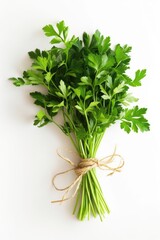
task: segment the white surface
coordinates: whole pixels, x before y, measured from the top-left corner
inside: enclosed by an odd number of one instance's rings
[[[0,64],[1,68],[0,105],[1,114],[0,123],[0,233],[0,239],[7,240],[28,240],[75,239],[79,240],[89,238],[93,240],[99,239],[120,240],[160,240],[160,191],[159,187],[160,177],[159,171],[160,167],[159,153],[160,113],[159,75],[160,53],[159,45],[160,39],[160,33],[159,24],[160,20],[159,9],[159,0],[137,0],[131,1],[127,0],[115,1],[67,0],[58,1],[50,0],[40,1],[22,0],[6,0],[0,2],[0,29],[1,33],[0,44]],[[31,64],[27,56],[27,52],[36,48],[44,49],[49,47],[48,40],[43,34],[41,29],[44,25],[64,19],[70,27],[71,32],[79,36],[85,30],[91,33],[98,28],[104,35],[110,35],[113,43],[127,43],[133,47],[132,56],[132,72],[138,68],[147,68],[147,76],[141,88],[135,89],[135,94],[141,99],[139,105],[149,107],[147,116],[151,124],[151,132],[143,134],[125,134],[116,124],[108,130],[99,150],[99,156],[110,154],[116,143],[118,147],[117,151],[125,158],[126,163],[122,173],[109,177],[104,174],[99,175],[106,199],[111,209],[111,214],[101,223],[99,219],[82,222],[77,221],[71,214],[74,201],[68,202],[61,205],[54,205],[49,202],[60,195],[54,190],[51,184],[51,178],[58,171],[68,166],[56,156],[56,151],[58,147],[62,148],[67,145],[71,149],[69,141],[54,125],[39,129],[32,125],[33,118],[37,110],[28,94],[33,87],[15,88],[7,79],[11,76],[20,76],[23,70]]]

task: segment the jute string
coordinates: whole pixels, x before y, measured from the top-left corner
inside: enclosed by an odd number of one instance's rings
[[[81,183],[82,177],[89,171],[94,168],[98,168],[102,170],[107,170],[111,172],[108,175],[108,176],[113,174],[116,172],[120,172],[122,168],[124,165],[124,161],[121,155],[117,154],[116,153],[116,149],[115,147],[113,154],[105,157],[99,160],[96,158],[91,158],[81,159],[79,163],[76,165],[74,162],[62,155],[58,152],[57,153],[60,157],[62,159],[68,163],[73,167],[65,171],[60,172],[55,175],[52,180],[53,185],[57,191],[65,191],[65,192],[62,198],[58,200],[54,200],[50,202],[52,203],[61,203],[70,199],[74,198],[78,191]],[[76,173],[77,176],[75,180],[69,185],[64,188],[60,188],[56,185],[55,181],[58,176],[68,174],[66,173],[72,172],[72,171]],[[73,193],[71,196],[67,197],[71,190],[72,190],[74,189]],[[119,161],[117,162],[116,163],[115,158],[119,158]],[[111,166],[114,162],[115,166]]]

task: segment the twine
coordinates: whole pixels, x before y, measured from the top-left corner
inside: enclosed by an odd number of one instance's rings
[[[72,166],[74,166],[73,167],[65,171],[57,173],[53,178],[52,181],[53,185],[57,191],[65,191],[64,195],[63,195],[62,199],[56,200],[51,201],[51,203],[61,203],[70,199],[74,198],[78,191],[81,183],[82,177],[89,171],[94,168],[98,168],[102,170],[109,170],[110,172],[107,176],[112,175],[116,172],[120,172],[122,168],[124,165],[124,161],[121,155],[117,154],[116,153],[116,149],[115,147],[113,154],[105,157],[99,160],[96,158],[91,158],[81,159],[81,161],[76,165],[74,162],[62,155],[58,152],[57,153],[60,157],[60,158],[64,160]],[[61,175],[64,175],[73,171],[75,172],[77,176],[75,180],[69,185],[64,188],[59,188],[55,183],[56,178]],[[66,197],[68,194],[73,188],[74,190],[73,194],[69,197]],[[117,157],[119,158],[119,162],[117,164],[115,161],[115,157]],[[113,163],[114,163],[118,166],[113,167],[109,165]]]

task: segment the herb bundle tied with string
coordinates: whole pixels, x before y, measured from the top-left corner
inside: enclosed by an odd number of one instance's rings
[[[140,131],[144,132],[149,130],[149,124],[145,116],[147,109],[132,104],[138,101],[129,90],[133,87],[137,87],[141,86],[141,80],[146,76],[146,70],[137,70],[133,79],[126,74],[126,70],[129,69],[131,47],[127,45],[122,46],[118,43],[112,50],[110,41],[110,37],[104,37],[98,30],[91,36],[84,31],[82,38],[73,36],[68,38],[68,28],[62,20],[54,27],[51,25],[46,25],[43,29],[46,36],[51,38],[51,49],[42,51],[37,49],[28,53],[33,62],[31,68],[23,73],[23,77],[14,78],[10,78],[15,86],[31,85],[41,85],[47,91],[46,95],[38,91],[29,93],[36,100],[33,102],[41,108],[35,116],[34,125],[41,127],[49,123],[53,123],[57,125],[61,131],[69,137],[77,152],[81,160],[79,164],[72,169],[77,174],[76,201],[74,211],[80,221],[86,217],[90,218],[90,215],[97,216],[102,220],[106,212],[109,213],[109,209],[104,198],[100,185],[96,176],[96,167],[104,168],[112,172],[120,170],[123,164],[116,168],[109,167],[109,163],[118,155],[114,152],[105,162],[96,160],[96,154],[106,129],[116,122],[120,123],[120,128],[129,133],[132,131],[136,132]],[[61,111],[63,118],[63,124],[59,124],[54,117]],[[70,188],[65,188],[68,194]],[[70,187],[75,187],[75,182]],[[60,200],[63,201],[67,199],[67,197]]]

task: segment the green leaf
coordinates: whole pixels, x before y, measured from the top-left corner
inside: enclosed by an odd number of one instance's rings
[[[95,49],[99,50],[98,49],[101,45],[103,41],[104,38],[99,31],[100,30],[95,30],[97,31],[93,34],[90,45],[90,47],[89,45],[90,49],[96,50]]]
[[[81,95],[81,88],[79,87],[74,89],[73,87],[73,90],[78,97],[79,99]]]
[[[113,69],[111,68],[115,65],[115,61],[116,62],[114,57],[111,55],[109,57],[108,55],[108,60],[105,67],[107,69]]]
[[[40,110],[36,115],[35,117],[34,124],[35,125],[39,127],[42,127],[50,122],[51,122],[51,121],[43,110]]]
[[[114,95],[119,93],[123,91],[125,86],[125,84],[126,83],[122,82],[113,90],[113,93]]]
[[[82,115],[85,115],[85,111],[84,104],[81,102],[77,102],[77,106],[76,104],[75,107]]]
[[[50,37],[51,36],[57,36],[58,34],[57,33],[51,24],[45,26],[44,25],[43,30],[46,36]]]
[[[93,98],[93,94],[91,90],[87,91],[84,99],[86,100],[90,98]]]
[[[123,49],[125,53],[127,53],[131,52],[132,48],[133,47],[129,46],[127,44],[123,46]]]
[[[105,70],[101,70],[101,72],[100,70],[96,76],[96,78],[100,79],[106,77],[108,74],[109,73]]]
[[[77,74],[73,71],[69,71],[67,72],[66,72],[65,76],[68,76],[77,77]]]
[[[107,65],[108,60],[108,56],[105,54],[104,54],[101,56],[97,54],[92,54],[92,53],[88,55],[88,65],[93,68],[97,71],[103,68]]]
[[[48,83],[51,81],[53,74],[50,73],[52,72],[48,72],[45,74],[45,78]]]
[[[26,83],[25,82],[22,78],[15,78],[13,77],[8,79],[11,80],[15,86],[22,86]]]
[[[68,35],[68,31],[69,29],[70,28],[66,27],[65,28],[63,31],[63,35],[65,42],[66,40]]]
[[[110,37],[109,36],[105,38],[103,44],[103,52],[106,52],[109,48],[111,44],[110,41]]]
[[[64,105],[64,101],[63,101],[59,103],[58,103],[55,101],[50,101],[50,102],[47,106],[47,107],[51,107],[52,109],[52,113],[57,113]]]
[[[100,103],[95,101],[93,103],[92,101],[86,109],[86,114],[88,112],[92,112],[94,110],[94,106],[95,107]]]
[[[43,107],[41,108],[46,108],[47,102],[46,96],[44,94],[44,97],[40,92],[38,97],[37,95],[36,97],[31,94],[35,94],[34,93],[30,93],[31,96],[36,99],[34,102],[34,104]],[[39,95],[41,94],[42,96]],[[38,93],[37,91],[36,93]]]
[[[65,25],[64,21],[62,21],[56,24],[56,25],[58,29],[59,33],[59,35],[64,31],[65,27]]]
[[[44,111],[42,110],[41,110],[37,113],[36,117],[37,115],[38,120],[40,120],[40,122],[45,115]]]
[[[27,84],[37,85],[42,84],[43,84],[44,77],[42,73],[34,70],[28,70],[27,73],[28,76],[27,81],[28,79]]]
[[[65,96],[60,92],[55,92],[55,93],[58,97],[65,98]]]
[[[88,35],[85,31],[83,34],[83,40],[85,47],[87,47],[88,49],[90,42],[90,38],[89,33]]]
[[[105,100],[109,100],[110,98],[111,97],[107,94],[103,95],[102,94],[102,98]]]
[[[138,130],[143,131],[141,132],[148,131],[149,131],[150,127],[150,126],[147,119],[145,117],[144,119],[144,114],[146,114],[147,109],[145,108],[138,108],[138,106],[133,107],[135,108],[129,109],[125,109],[125,110],[121,115],[121,128],[122,128],[126,131],[125,127],[127,123],[128,128],[130,125],[130,130],[127,130],[128,134],[132,129],[134,132],[138,132]]]
[[[146,75],[146,69],[142,69],[144,70],[137,70],[135,73],[135,77],[133,81],[129,76],[125,75],[127,74],[122,74],[121,76],[126,83],[127,84],[133,87],[141,86],[141,81]]]
[[[82,99],[85,99],[86,95],[86,86],[85,85],[81,85],[77,88],[73,89],[73,90],[75,93],[79,98],[82,97]]]
[[[88,56],[88,65],[93,68],[94,68],[97,72],[101,63],[101,56],[96,54],[90,53]]]
[[[28,52],[28,56],[29,55],[31,59],[35,59],[35,60],[42,55],[41,54],[41,53],[39,49],[34,50],[36,51],[32,51]]]
[[[62,42],[62,39],[59,37],[57,36],[51,40],[50,43],[53,44],[57,44]]]
[[[137,70],[135,74],[135,78],[132,82],[132,86],[136,87],[137,86],[141,86],[141,81],[146,75],[146,69],[142,69],[144,70]]]
[[[67,96],[67,89],[65,84],[63,80],[60,81],[59,89],[60,89],[62,93],[64,98],[68,97]]]
[[[78,84],[80,85],[88,85],[92,86],[92,82],[90,78],[86,76],[82,76],[84,77],[81,77],[81,83]]]
[[[111,44],[110,43],[110,37],[108,37],[110,36],[106,37],[101,45],[100,44],[98,48],[99,48],[100,55],[101,54],[103,54],[107,52],[108,51]]]
[[[75,106],[75,107],[80,113],[84,114],[84,112],[82,108],[83,107],[81,107],[78,105]]]
[[[33,98],[39,101],[44,102],[46,101],[46,95],[43,94],[39,92],[35,91],[36,92],[31,92],[30,94],[32,97]]]
[[[130,103],[136,102],[140,99],[134,97],[132,94],[133,93],[127,93],[129,94],[125,94],[122,99],[118,100],[125,106],[129,106]]]
[[[109,74],[107,77],[106,85],[107,85],[111,90],[113,86],[112,79],[112,78]]]
[[[117,46],[116,44],[115,52],[116,60],[118,64],[123,61],[127,59],[128,59],[128,55],[126,54],[124,50],[120,45],[119,43]]]
[[[121,129],[122,129],[128,133],[130,133],[131,129],[131,123],[129,122],[123,121],[123,123],[122,121],[120,125]]]
[[[47,58],[43,57],[39,57],[38,55],[37,60],[35,60],[35,61],[32,65],[32,66],[34,69],[46,71],[47,66],[48,62]]]
[[[101,57],[101,59],[100,68],[104,68],[107,64],[108,60],[108,56],[105,54],[104,53]]]
[[[102,98],[106,100],[111,99],[111,97],[106,91],[102,85],[100,85],[101,92],[103,93]]]
[[[132,86],[132,79],[128,76],[125,74],[121,74],[123,75],[117,75],[121,77],[122,77],[122,78],[125,82],[126,84]]]

